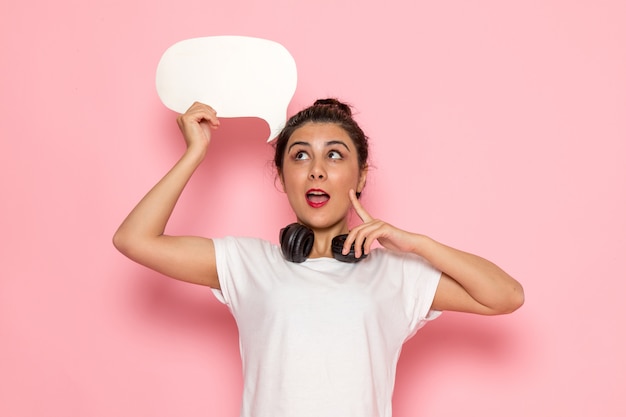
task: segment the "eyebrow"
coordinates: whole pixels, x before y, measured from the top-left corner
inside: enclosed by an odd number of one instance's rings
[[[326,147],[335,145],[339,145],[345,147],[350,153],[350,149],[346,143],[342,141],[338,140],[333,140],[325,142]],[[302,141],[298,141],[291,144],[288,149],[288,153],[292,148],[293,147],[299,145],[309,147],[311,147],[311,144],[307,142]]]

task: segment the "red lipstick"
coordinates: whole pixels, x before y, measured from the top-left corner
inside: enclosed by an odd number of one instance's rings
[[[316,208],[321,208],[330,200],[330,196],[323,190],[319,189],[311,189],[306,192],[306,200],[309,206]]]

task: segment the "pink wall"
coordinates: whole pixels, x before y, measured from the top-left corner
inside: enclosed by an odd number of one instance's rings
[[[363,199],[371,213],[392,223],[493,259],[524,283],[527,296],[526,306],[512,316],[486,318],[449,313],[425,329],[407,345],[401,360],[395,402],[395,416],[625,416],[626,330],[626,186],[626,6],[619,0],[517,2],[485,1],[354,2],[345,0],[307,2],[267,1],[41,1],[4,3],[0,8],[1,218],[3,244],[0,283],[0,416],[237,416],[241,383],[236,334],[233,320],[207,289],[169,280],[124,259],[109,242],[114,229],[142,194],[166,171],[184,149],[173,117],[157,99],[154,83],[155,66],[165,49],[179,40],[200,36],[231,34],[265,37],[284,44],[298,63],[299,81],[291,112],[321,96],[338,96],[354,103],[373,144],[375,166]],[[207,235],[246,234],[275,240],[278,228],[291,220],[285,199],[274,187],[262,121],[227,121],[215,137],[211,154],[183,197],[169,231]]]

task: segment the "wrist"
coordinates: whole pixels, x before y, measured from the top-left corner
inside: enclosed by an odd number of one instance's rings
[[[419,234],[413,234],[412,245],[412,252],[417,255],[418,255],[426,259],[429,252],[429,246],[430,248],[435,241],[425,235]]]
[[[181,159],[186,160],[197,165],[199,165],[204,159],[206,155],[207,149],[206,147],[196,146],[189,146],[184,153]]]

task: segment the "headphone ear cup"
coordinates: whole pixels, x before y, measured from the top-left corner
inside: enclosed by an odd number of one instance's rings
[[[354,243],[351,245],[350,252],[345,255],[342,252],[343,246],[348,234],[343,234],[337,236],[333,238],[331,248],[334,258],[340,261],[350,263],[354,263],[359,262],[369,256],[363,252],[358,259],[355,255]]]
[[[308,257],[312,249],[314,240],[314,234],[312,230],[298,223],[293,223],[280,230],[279,238],[283,255],[288,261],[299,263],[304,262]]]

